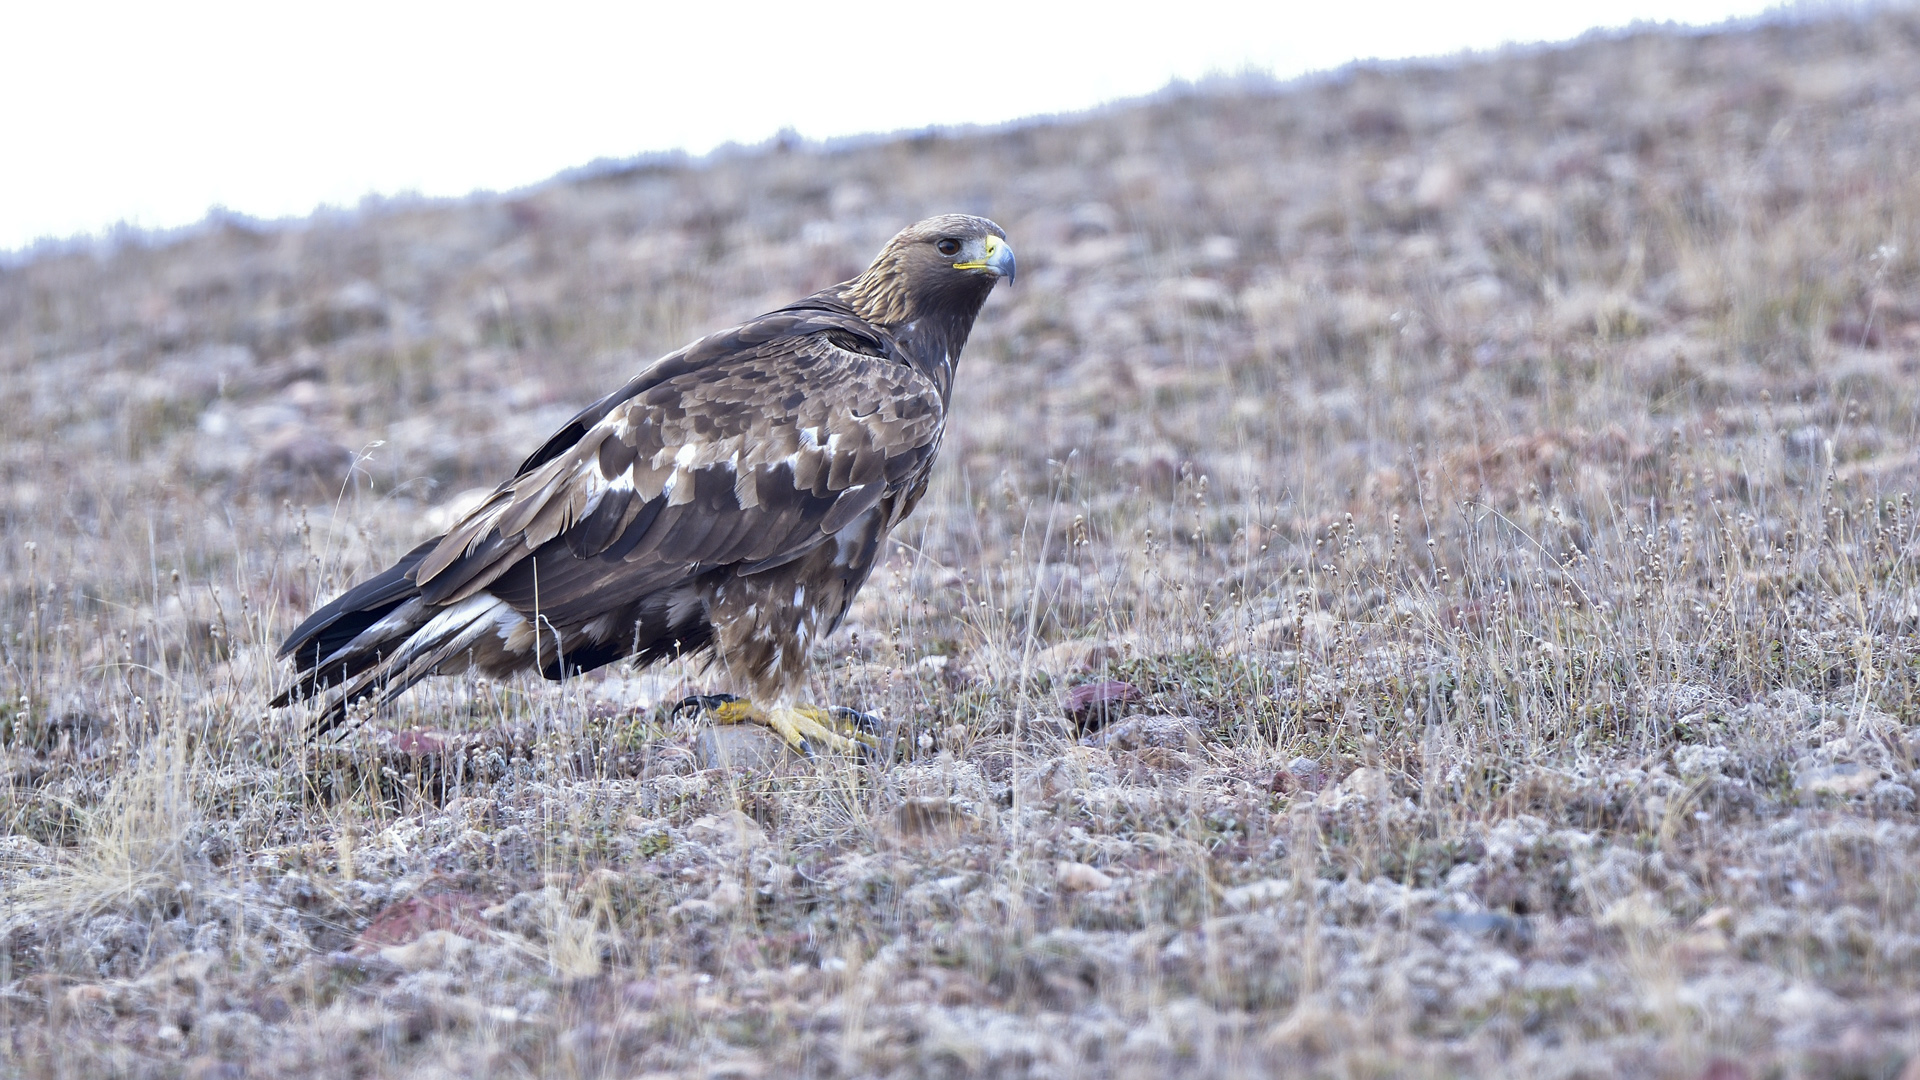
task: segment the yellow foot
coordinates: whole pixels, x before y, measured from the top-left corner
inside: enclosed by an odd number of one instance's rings
[[[717,723],[755,723],[769,728],[797,751],[808,756],[822,748],[845,753],[877,750],[880,745],[875,718],[847,708],[801,704],[763,709],[747,700],[724,695],[687,698],[679,708],[700,708]]]

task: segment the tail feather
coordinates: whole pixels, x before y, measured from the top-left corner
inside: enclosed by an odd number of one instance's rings
[[[436,537],[414,548],[389,568],[350,589],[309,616],[283,642],[279,655],[295,660],[296,678],[270,701],[275,708],[318,697],[326,699],[313,731],[314,735],[341,724],[353,704],[372,697],[378,705],[396,695],[453,654],[436,658],[425,670],[414,673],[411,666],[423,656],[465,635],[471,645],[494,621],[480,617],[480,609],[496,603],[486,595],[440,610],[425,602],[411,574],[438,542]]]
[[[495,597],[480,595],[421,619],[384,640],[389,647],[384,653],[356,654],[356,658],[369,655],[374,658],[351,677],[325,690],[325,703],[312,722],[308,734],[310,738],[320,736],[345,722],[353,705],[366,700],[378,707],[475,647],[483,637],[521,620],[517,613]]]
[[[423,543],[403,556],[391,567],[353,587],[310,615],[284,641],[279,652],[280,657],[294,656],[301,669],[317,667],[321,662],[420,591],[412,578],[412,572],[438,542],[436,538]]]
[[[705,652],[714,646],[714,632],[698,590],[688,583],[660,589],[580,625],[555,626],[542,617],[543,633],[535,634],[510,581],[500,596],[493,587],[442,598],[413,580],[414,572],[439,542],[438,537],[415,548],[388,569],[350,589],[314,613],[288,636],[279,653],[294,660],[295,678],[270,701],[275,708],[313,699],[317,704],[308,734],[313,738],[346,724],[358,705],[380,707],[429,675],[452,671],[466,658],[493,676],[530,668],[556,680],[632,656],[637,666]]]

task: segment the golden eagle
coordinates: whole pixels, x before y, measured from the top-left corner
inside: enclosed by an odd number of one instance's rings
[[[630,656],[638,665],[706,653],[744,700],[721,694],[719,719],[763,722],[799,749],[870,742],[830,711],[792,701],[813,645],[840,623],[892,530],[922,497],[943,435],[956,362],[989,291],[1016,268],[1003,229],[982,217],[944,214],[901,230],[859,276],[666,355],[571,419],[483,502],[453,526],[313,613],[282,644],[298,672],[273,705],[320,697],[315,736],[342,723],[357,702],[378,706],[427,676],[473,665],[494,676],[532,668],[555,680]]]

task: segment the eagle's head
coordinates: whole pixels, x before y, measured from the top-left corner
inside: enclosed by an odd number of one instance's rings
[[[890,328],[917,322],[945,324],[957,331],[961,342],[991,289],[1001,279],[1013,280],[1016,261],[1003,229],[993,221],[972,215],[949,214],[930,217],[905,228],[895,235],[860,276],[842,286],[842,295],[861,317]]]

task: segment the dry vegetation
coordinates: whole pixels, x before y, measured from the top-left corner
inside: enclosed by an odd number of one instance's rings
[[[591,171],[509,199],[378,205],[280,228],[219,219],[184,235],[32,256],[0,270],[0,739],[0,1071],[12,1075],[1146,1076],[1153,1075],[1895,1077],[1920,1047],[1920,820],[1915,814],[1920,554],[1920,16],[1887,13],[1700,35],[1652,33],[1464,63],[1348,72],[1293,87],[1226,85],[1013,130],[735,153]],[[559,685],[441,679],[338,746],[302,747],[295,716],[267,712],[277,637],[315,603],[444,524],[470,488],[495,481],[575,407],[687,338],[847,276],[901,223],[947,208],[989,213],[1015,238],[1024,275],[992,300],[967,356],[937,486],[817,666],[818,697],[880,710],[899,727],[890,763],[781,760],[747,734],[718,740],[657,706],[701,685],[698,672],[612,673]]]

